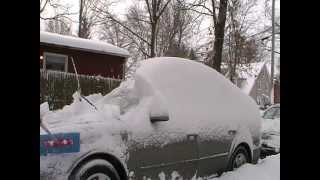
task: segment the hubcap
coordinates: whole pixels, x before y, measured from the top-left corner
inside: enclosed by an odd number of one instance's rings
[[[241,152],[237,154],[234,160],[233,164],[233,168],[238,168],[242,165],[246,163],[247,163],[247,161],[246,156],[242,153]]]
[[[105,174],[101,173],[97,173],[92,175],[86,180],[111,180],[111,178]]]

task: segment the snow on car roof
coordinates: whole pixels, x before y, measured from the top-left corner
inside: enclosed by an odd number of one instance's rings
[[[234,119],[244,120],[252,124],[251,130],[259,129],[256,125],[256,119],[259,118],[259,111],[253,99],[246,95],[222,75],[208,66],[194,61],[180,58],[170,57],[159,57],[142,61],[140,66],[137,70],[135,77],[137,90],[142,96],[151,96],[158,93],[167,99],[163,100],[167,103],[170,119],[183,119],[181,126],[190,126],[194,123],[185,123],[186,121],[191,122],[197,122],[198,124],[215,121],[219,124],[219,121],[230,121]],[[192,127],[191,127],[187,129],[197,129]]]
[[[65,47],[80,49],[86,51],[103,53],[104,54],[115,55],[123,57],[129,57],[130,55],[128,51],[119,47],[112,45],[108,43],[96,40],[92,40],[75,37],[62,35],[48,32],[40,31],[40,41],[41,43],[52,44],[62,46],[67,46]]]

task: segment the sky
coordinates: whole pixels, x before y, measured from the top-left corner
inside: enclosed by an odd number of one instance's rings
[[[272,22],[268,22],[268,21],[264,16],[264,12],[263,12],[265,0],[257,0],[257,6],[253,9],[254,13],[252,14],[257,17],[261,17],[258,24],[254,25],[257,27],[252,28],[252,33],[254,33],[263,30],[264,26],[265,25]],[[121,16],[125,14],[128,7],[132,5],[136,0],[115,0],[115,5],[111,8],[110,9],[117,14]],[[70,12],[78,13],[79,9],[79,0],[60,0],[61,4],[63,4],[70,7]],[[207,17],[203,20],[201,29],[206,29],[211,25],[211,21],[212,21],[210,17]],[[73,20],[75,25],[74,24],[73,30],[76,32],[77,25],[76,24],[78,18],[77,14],[71,16]],[[276,0],[276,14],[280,14],[280,0]],[[47,14],[48,15],[53,13],[52,9],[48,9]],[[42,26],[43,28],[43,24],[42,22]]]

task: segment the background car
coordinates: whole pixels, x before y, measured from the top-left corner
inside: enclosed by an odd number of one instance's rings
[[[280,153],[280,104],[276,104],[271,106],[265,111],[264,112],[262,116],[262,139],[261,144],[262,142],[261,155],[263,157],[270,155]]]
[[[269,107],[269,108],[265,110],[262,117],[265,119],[276,119],[280,118],[280,104],[276,104]]]
[[[161,58],[148,59],[142,62],[133,79],[123,83],[116,89],[105,96],[97,94],[86,97],[97,107],[98,111],[75,96],[73,104],[55,112],[50,112],[43,116],[44,121],[52,133],[66,133],[75,132],[80,133],[80,151],[73,153],[61,153],[57,154],[49,153],[40,157],[40,179],[78,180],[109,179],[116,180],[153,178],[179,176],[188,179],[208,176],[237,168],[246,163],[257,163],[260,156],[260,134],[261,123],[258,107],[252,98],[243,93],[227,79],[211,68],[199,63],[187,59],[165,57]],[[41,135],[46,134],[41,129]]]

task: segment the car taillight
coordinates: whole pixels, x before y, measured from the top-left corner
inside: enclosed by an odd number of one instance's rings
[[[73,145],[73,140],[71,139],[55,139],[53,140],[48,140],[44,142],[45,147],[49,148],[56,147],[64,147],[68,146]]]

